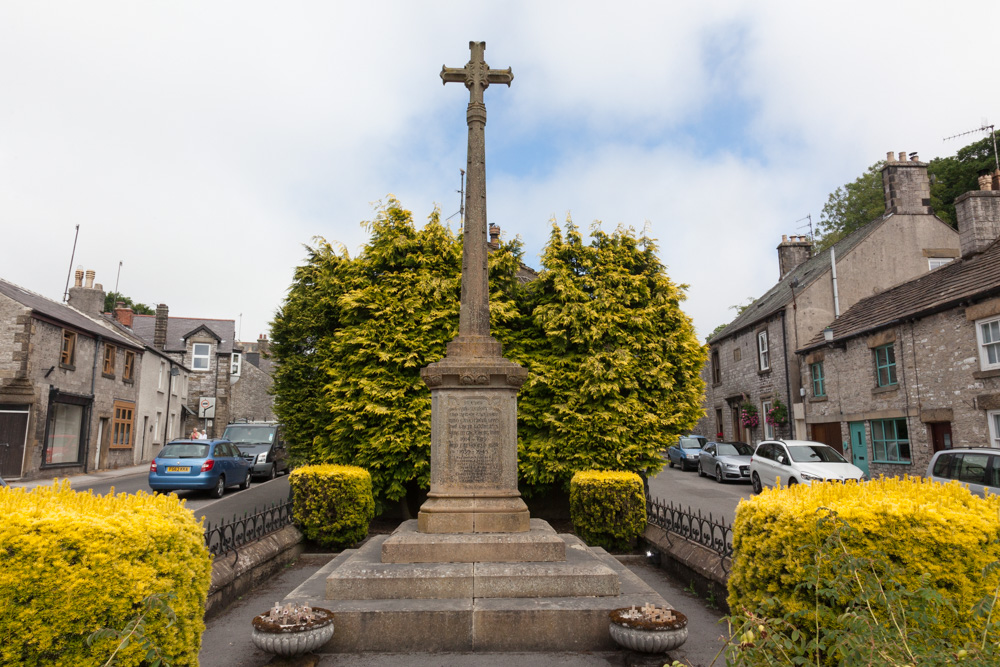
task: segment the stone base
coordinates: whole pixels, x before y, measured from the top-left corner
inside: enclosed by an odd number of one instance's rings
[[[476,496],[435,494],[432,491],[418,513],[418,530],[423,533],[442,534],[469,533],[513,533],[530,531],[530,514],[526,505],[520,496],[488,495]]]
[[[336,631],[332,640],[315,652],[319,653],[420,652],[490,652],[561,651],[574,652],[611,651],[617,648],[609,633],[609,613],[620,604],[641,606],[651,599],[646,596],[633,594],[612,605],[604,603],[608,598],[426,600],[345,601],[326,605],[336,613]],[[654,604],[663,604],[659,597],[653,597]]]
[[[463,563],[486,562],[553,562],[566,560],[566,544],[544,520],[531,519],[528,532],[479,533],[467,534],[434,534],[417,531],[417,520],[404,521],[395,532],[382,543],[381,563]]]

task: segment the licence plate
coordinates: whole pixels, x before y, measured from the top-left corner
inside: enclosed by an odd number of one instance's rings
[[[190,467],[167,467],[166,472],[186,473],[190,471]]]

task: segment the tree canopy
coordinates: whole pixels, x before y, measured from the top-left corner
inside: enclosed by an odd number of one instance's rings
[[[530,376],[519,394],[519,473],[524,491],[553,485],[566,487],[575,471],[595,468],[655,472],[663,465],[659,452],[700,418],[703,384],[699,374],[706,356],[689,319],[680,309],[685,289],[670,282],[650,239],[637,239],[631,230],[595,231],[588,245],[570,222],[564,236],[554,224],[538,280],[523,286],[516,277],[523,253],[519,241],[504,242],[489,257],[491,333],[503,344],[505,356],[527,367]],[[462,239],[441,223],[437,210],[419,230],[407,210],[391,197],[367,225],[372,237],[355,259],[322,239],[314,239],[272,326],[272,353],[278,362],[275,378],[276,411],[284,423],[292,457],[299,462],[355,464],[370,470],[379,509],[430,483],[430,392],[418,375],[421,368],[444,357],[446,345],[458,331]]]
[[[156,312],[150,307],[142,303],[134,302],[128,297],[117,292],[113,291],[106,294],[104,304],[104,312],[114,312],[117,302],[123,302],[125,306],[132,309],[137,314],[152,315]]]

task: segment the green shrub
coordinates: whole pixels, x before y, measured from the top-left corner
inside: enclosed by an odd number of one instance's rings
[[[642,535],[646,527],[646,509],[643,482],[637,474],[629,472],[601,471],[580,471],[572,477],[570,487],[570,514],[576,534],[588,544],[616,551],[627,551],[633,547],[637,538]]]
[[[367,534],[369,524],[374,516],[374,504],[371,475],[360,467],[327,464],[300,467],[294,470],[288,478],[293,492],[293,516],[307,538],[325,547],[343,547],[352,545],[362,540]]]
[[[96,496],[72,491],[68,482],[31,490],[0,488],[0,665],[84,666],[105,664],[120,643],[112,637],[99,638],[88,646],[86,638],[101,628],[124,628],[138,616],[151,595],[171,600],[176,619],[170,627],[169,614],[153,613],[144,618],[143,633],[149,643],[136,642],[120,648],[115,656],[117,665],[143,665],[149,646],[154,646],[176,665],[197,665],[204,623],[203,618],[211,572],[211,558],[205,547],[202,526],[175,496],[123,495]]]
[[[971,660],[995,657],[998,627],[991,614],[1000,579],[996,565],[1000,552],[1000,497],[978,498],[956,483],[945,485],[915,478],[883,479],[861,484],[817,484],[769,490],[738,506],[734,529],[734,557],[729,579],[729,602],[739,643],[734,663],[753,665],[806,662],[813,664],[940,664],[961,652]]]

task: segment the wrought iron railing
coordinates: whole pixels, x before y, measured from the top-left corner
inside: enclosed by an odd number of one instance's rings
[[[205,544],[212,556],[217,557],[236,551],[241,547],[275,532],[293,523],[292,508],[292,500],[290,496],[286,501],[274,505],[261,511],[254,510],[253,514],[245,514],[243,518],[234,517],[229,521],[224,520],[215,526],[206,522],[205,535]]]
[[[731,559],[733,553],[732,538],[732,527],[722,520],[714,518],[711,513],[706,518],[699,510],[696,514],[689,508],[684,510],[669,503],[647,496],[647,522],[651,524],[705,547],[717,553],[726,567],[726,559]]]

